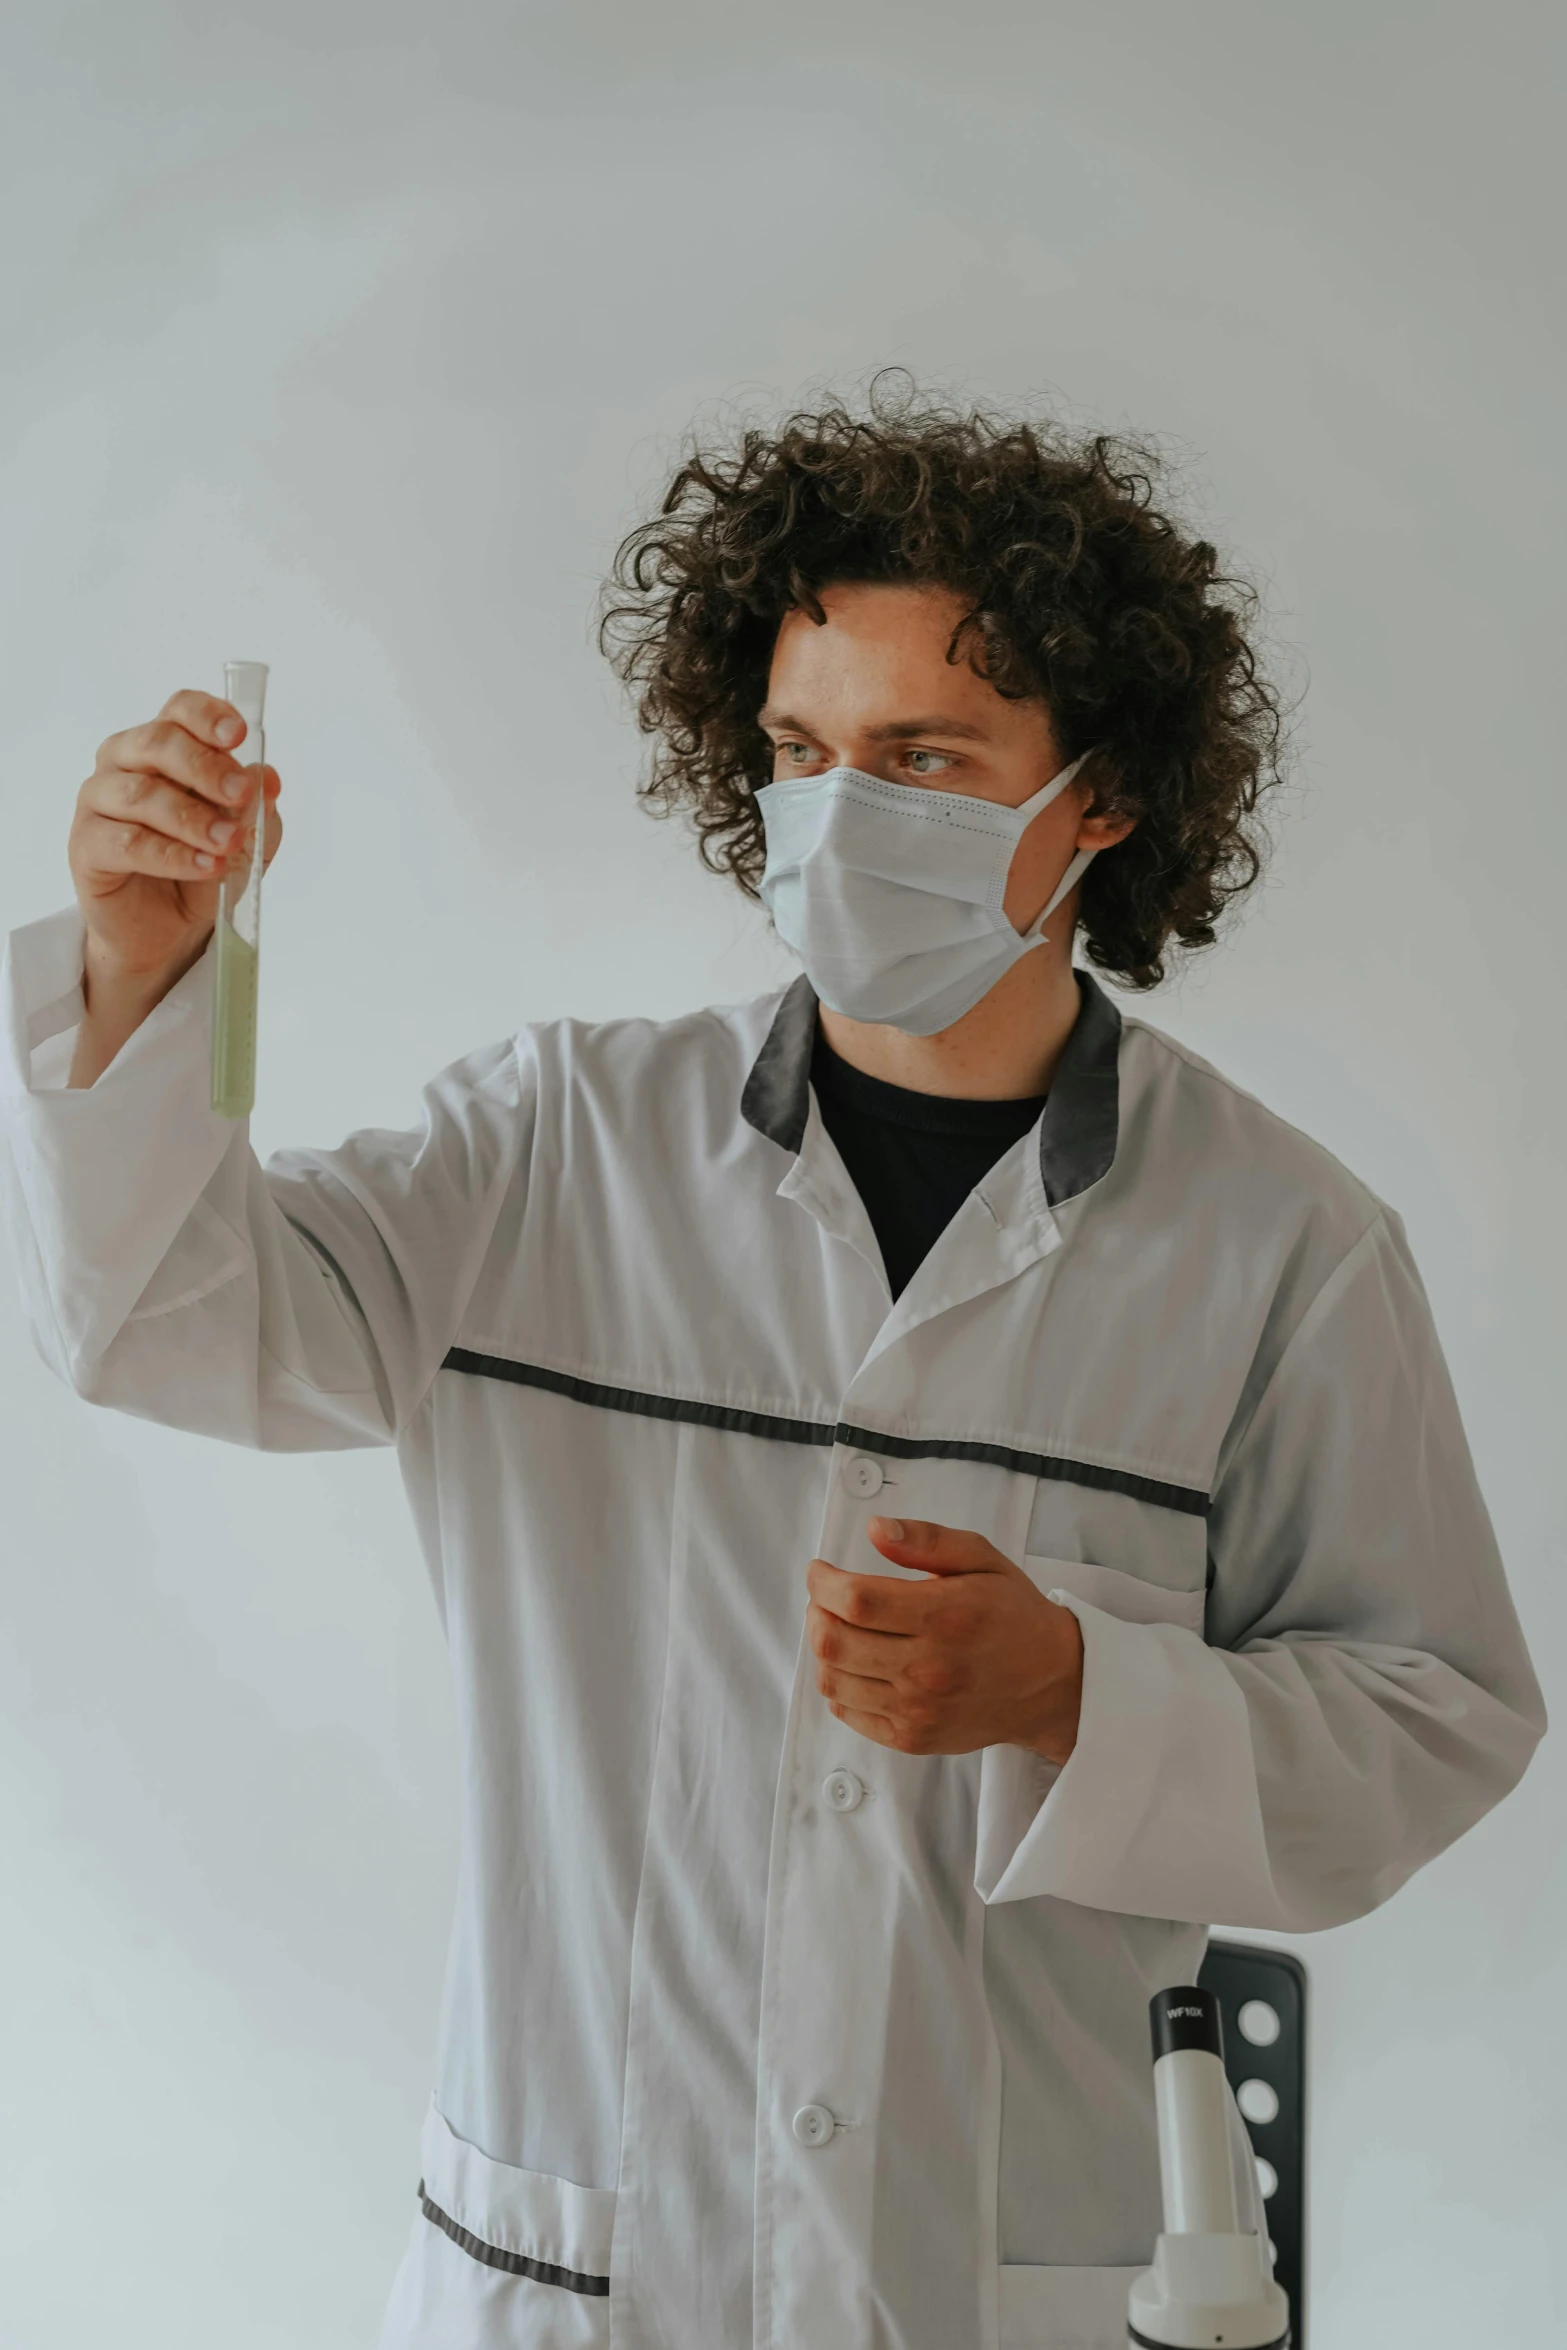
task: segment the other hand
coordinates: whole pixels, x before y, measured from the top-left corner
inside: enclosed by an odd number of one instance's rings
[[[872,1517],[866,1531],[873,1546],[891,1562],[923,1571],[924,1580],[851,1574],[817,1558],[808,1566],[808,1634],[817,1662],[817,1684],[835,1717],[870,1740],[913,1754],[965,1753],[998,1743],[1020,1744],[1061,1764],[1076,1742],[1082,1683],[1083,1637],[1073,1612],[1047,1599],[1023,1571],[980,1535],[927,1522]]]

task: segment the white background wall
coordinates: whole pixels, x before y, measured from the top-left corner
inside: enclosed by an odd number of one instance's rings
[[[1322,1139],[1404,1212],[1435,1303],[1525,1621],[1560,1710],[1563,1648],[1562,781],[1551,679],[1560,672],[1559,52],[1530,1],[1054,7],[1037,0],[618,0],[557,6],[50,3],[10,17],[1,56],[3,930],[63,903],[69,807],[99,739],[240,655],[273,663],[270,745],[284,776],[288,840],[269,887],[258,1148],[408,1120],[434,1067],[529,1017],[683,1008],[756,991],[782,969],[753,914],[632,803],[638,752],[588,635],[595,579],[694,415],[905,361],[935,383],[1163,432],[1189,460],[1195,511],[1263,570],[1290,674],[1308,682],[1302,766],[1271,883],[1240,932],[1151,1013]],[[263,1460],[88,1410],[52,1384],[0,1295],[0,2344],[7,2350],[334,2350],[369,2342],[408,2221],[451,1887],[452,1732],[437,1627],[389,1455]],[[1454,2350],[1559,2338],[1565,2304],[1563,1747],[1549,1742],[1518,1796],[1379,1915],[1308,1945],[1316,2010],[1313,2269],[1320,2350]]]

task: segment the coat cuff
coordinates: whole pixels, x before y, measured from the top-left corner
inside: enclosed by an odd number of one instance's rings
[[[1105,1910],[1179,1920],[1269,1923],[1277,1905],[1266,1854],[1247,1704],[1223,1657],[1193,1632],[1175,1625],[1126,1622],[1060,1589],[1047,1595],[1077,1615],[1084,1641],[1083,1695],[1077,1744],[1059,1769],[1016,1747],[987,1748],[982,1759],[975,1882],[986,1903],[1050,1896]]]
[[[25,1227],[23,1261],[33,1269],[35,1324],[48,1358],[73,1381],[93,1362],[136,1309],[226,1155],[248,1151],[248,1124],[219,1118],[210,1104],[211,947],[151,1011],[92,1087],[71,1089],[62,1082],[57,1047],[82,1018],[83,924],[73,907],[12,933],[0,975],[0,1141],[12,1158],[11,1194]],[[199,1275],[205,1288],[239,1270],[247,1258],[243,1244],[212,1214],[201,1237]],[[189,1265],[176,1268],[180,1285],[189,1288],[195,1277]],[[114,1167],[118,1180],[105,1182],[104,1167]]]

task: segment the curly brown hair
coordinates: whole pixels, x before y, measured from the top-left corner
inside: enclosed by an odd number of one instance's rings
[[[1185,950],[1212,944],[1219,913],[1258,878],[1266,842],[1256,815],[1260,794],[1282,778],[1284,706],[1254,652],[1257,590],[1222,568],[1215,548],[1152,503],[1165,462],[1144,442],[935,402],[885,375],[874,380],[863,414],[837,403],[738,434],[728,448],[690,447],[658,510],[621,543],[601,604],[600,639],[655,746],[641,795],[659,813],[689,812],[705,862],[755,896],[766,853],[755,789],[770,779],[772,747],[757,724],[780,620],[797,606],[822,622],[818,592],[832,583],[903,582],[944,586],[969,607],[948,648],[1006,697],[1043,699],[1065,758],[1098,749],[1085,771],[1096,813],[1134,818],[1134,830],[1087,869],[1080,902],[1085,951],[1095,965],[1132,989],[1159,983],[1172,942]]]

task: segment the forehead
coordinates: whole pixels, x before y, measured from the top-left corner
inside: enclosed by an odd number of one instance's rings
[[[968,609],[962,599],[946,588],[881,584],[837,584],[820,591],[825,625],[798,608],[785,615],[773,650],[767,702],[806,718],[802,701],[832,712],[887,700],[904,712],[944,708],[970,719],[1012,708],[990,685],[975,675],[967,659],[948,660],[953,635]]]

